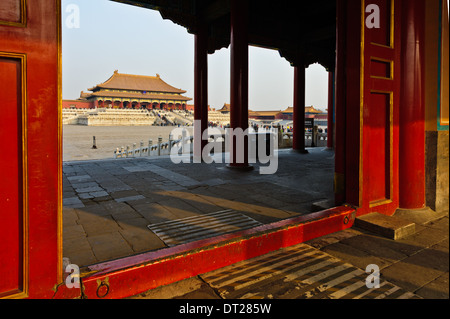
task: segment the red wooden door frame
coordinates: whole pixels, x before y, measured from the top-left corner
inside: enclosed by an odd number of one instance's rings
[[[2,161],[14,162],[16,169],[2,170],[4,180],[16,183],[17,191],[0,195],[0,204],[7,209],[0,210],[0,219],[9,222],[2,226],[8,228],[10,232],[2,232],[0,245],[15,249],[0,249],[0,258],[2,265],[2,276],[0,286],[0,298],[50,298],[54,293],[54,286],[62,280],[62,185],[61,100],[61,0],[38,1],[16,0],[0,1],[0,57],[3,67],[1,81],[12,80],[9,86],[15,85],[16,89],[10,87],[8,91],[9,98],[1,104],[10,120],[10,125],[3,121],[0,130],[2,140],[14,141],[17,152],[3,156]],[[15,201],[16,205],[6,205],[11,201]],[[11,68],[12,64],[16,64],[16,71]],[[9,283],[5,284],[7,276]]]
[[[374,0],[369,4],[377,4],[380,9],[380,28],[367,28],[366,19],[370,13],[366,13],[367,0],[354,0],[344,1],[338,0],[337,60],[336,77],[336,176],[335,181],[336,199],[339,203],[343,202],[357,207],[357,216],[375,212],[392,215],[398,207],[399,130],[400,79],[401,29],[401,0]],[[385,35],[386,43],[378,43]]]
[[[380,8],[380,29],[364,27],[363,32],[364,47],[362,93],[363,91],[362,138],[362,188],[361,195],[362,207],[365,212],[377,212],[389,215],[394,214],[399,205],[399,181],[398,177],[399,157],[399,119],[400,97],[401,61],[401,0],[378,0],[369,2],[377,4]],[[364,5],[369,1],[363,1]]]

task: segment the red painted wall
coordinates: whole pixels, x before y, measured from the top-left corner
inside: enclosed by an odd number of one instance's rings
[[[94,106],[94,102],[89,102],[74,100],[63,100],[62,103],[62,108],[65,109],[69,109],[74,107],[78,109],[88,109],[95,108]]]

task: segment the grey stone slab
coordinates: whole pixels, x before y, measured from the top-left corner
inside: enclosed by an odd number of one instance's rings
[[[201,181],[202,186],[203,185],[214,186],[226,184],[227,182],[220,178],[212,178],[214,179],[209,179]]]
[[[89,193],[80,193],[79,196],[80,199],[91,199],[95,197]]]
[[[110,196],[114,199],[116,199],[128,197],[140,195],[137,191],[133,190],[127,190],[125,191],[121,191],[110,193]]]
[[[78,216],[74,208],[68,208],[64,207],[63,210],[63,226],[66,227],[76,225],[76,221],[78,220]]]
[[[176,220],[177,219],[194,216],[201,214],[202,214],[202,212],[191,205],[179,199],[169,199],[162,201],[158,202],[159,204],[168,210],[176,216],[177,216]]]
[[[79,217],[82,213],[89,214],[94,217],[98,217],[105,216],[109,215],[110,213],[105,207],[97,203],[93,203],[92,205],[87,206],[81,210],[78,210],[78,215]]]
[[[72,198],[77,197],[77,195],[74,191],[73,189],[69,191],[65,190],[63,190],[63,197],[64,199],[68,198]]]
[[[83,250],[89,250],[92,248],[91,247],[88,240],[87,240],[86,236],[79,236],[75,237],[74,236],[65,238],[64,236],[63,241],[63,253],[66,257],[72,253],[77,252]]]
[[[104,189],[98,186],[93,186],[95,187],[88,187],[84,188],[76,189],[76,191],[78,194],[83,193],[88,193],[104,191]]]
[[[119,230],[120,233],[131,247],[135,253],[149,251],[166,247],[163,241],[157,236],[153,233],[147,229],[132,229],[134,230],[126,229]]]
[[[216,212],[221,210],[221,207],[217,206],[201,197],[194,194],[189,194],[189,193],[182,197],[177,197],[184,201],[188,203],[188,204],[205,213],[209,213]]]
[[[107,192],[102,190],[102,191],[91,192],[89,193],[92,197],[93,195],[93,198],[104,197],[110,195]]]
[[[132,207],[148,221],[153,224],[177,219],[178,217],[173,213],[165,207],[157,203],[147,203],[149,204],[136,205]]]
[[[385,268],[381,272],[381,278],[399,286],[405,289],[405,290],[414,292],[443,275],[443,271],[436,270],[419,264],[411,263],[410,260],[406,260],[395,263]]]
[[[129,172],[142,172],[149,171],[149,169],[144,167],[136,166],[126,166],[128,167],[124,167],[122,168]]]
[[[64,198],[63,201],[63,205],[64,207],[77,208],[81,208],[85,207],[85,206],[81,200],[77,197],[73,197],[71,198]]]
[[[161,176],[182,186],[188,186],[197,185],[200,183],[199,182],[186,176],[161,167],[153,164],[150,164],[146,166],[148,171],[150,171]]]
[[[164,183],[157,186],[160,190],[167,191],[182,191],[187,189],[187,188],[180,185],[177,185]]]
[[[90,237],[102,234],[107,234],[115,232],[119,230],[119,226],[111,216],[104,216],[102,217],[95,219],[97,220],[92,220],[88,223],[84,223],[82,224],[88,237]]]
[[[133,249],[128,244],[118,230],[115,232],[109,233],[92,236],[90,236],[87,238],[92,248],[93,253],[99,261],[105,261],[117,258],[128,256],[134,253]]]
[[[448,229],[446,230],[435,229],[427,227],[423,227],[420,231],[417,232],[413,235],[403,239],[399,240],[398,242],[407,244],[423,248],[429,247],[439,243],[450,236],[449,235]]]
[[[449,273],[446,273],[429,283],[423,286],[423,287],[416,291],[416,294],[426,299],[449,299]]]
[[[200,185],[200,182],[196,181],[192,179],[186,178],[182,178],[184,179],[177,179],[175,182],[181,186],[188,187],[199,185]],[[218,183],[214,185],[220,185],[220,183]]]
[[[448,216],[447,216],[437,220],[433,221],[426,224],[425,226],[431,228],[444,231],[448,231],[449,229],[449,220]]]
[[[121,198],[119,198],[115,199],[116,202],[121,203],[126,202],[130,202],[144,199],[146,198],[142,195],[135,195],[137,196],[132,196]]]
[[[92,177],[89,175],[73,175],[75,176],[70,176],[66,178],[71,182],[84,182],[91,179]]]
[[[68,252],[66,256],[70,259],[70,263],[78,265],[80,268],[86,266],[99,262],[99,261],[95,256],[92,250],[91,249],[87,249],[85,250],[81,250],[73,252]]]
[[[448,217],[448,212],[446,213],[439,213],[435,212],[429,208],[427,206],[426,208],[413,210],[399,209],[395,212],[394,216],[399,217],[403,219],[409,220],[415,223],[420,225],[424,225],[433,221],[435,221],[445,216],[446,214]]]
[[[448,251],[444,251],[440,249],[428,248],[429,249],[424,249],[411,256],[407,258],[402,260],[402,262],[411,264],[415,265],[431,270],[435,270],[443,272],[449,272],[449,256]]]
[[[264,194],[258,193],[256,194],[250,195],[249,197],[257,202],[267,206],[275,208],[279,208],[285,205],[285,203],[271,196]]]
[[[123,229],[126,229],[131,231],[136,230],[146,230],[149,223],[149,221],[141,216],[138,216],[140,217],[126,219],[118,221],[119,226]]]
[[[406,258],[410,254],[420,249],[412,245],[403,245],[399,244],[395,245],[396,243],[387,239],[369,235],[364,234],[345,239],[340,242],[366,252],[373,256],[378,257],[390,262],[396,262]]]
[[[130,208],[132,210],[128,211],[112,211],[111,214],[114,220],[118,222],[121,221],[127,220],[129,219],[143,217],[139,213],[134,210]]]
[[[75,190],[77,189],[81,189],[91,187],[98,187],[98,183],[94,182],[87,182],[83,183],[72,183],[71,185]]]
[[[357,248],[337,242],[333,244],[327,245],[321,249],[323,251],[333,256],[342,260],[359,268],[365,270],[368,265],[375,264],[381,269],[385,268],[391,265],[392,263],[384,259],[374,256],[367,252]]]
[[[63,231],[63,238],[64,240],[73,239],[78,239],[86,237],[86,234],[82,225],[75,224],[70,226],[66,225],[64,226]]]

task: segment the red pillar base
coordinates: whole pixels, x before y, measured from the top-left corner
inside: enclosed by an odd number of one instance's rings
[[[309,151],[305,149],[292,149],[293,152],[300,154],[309,154]]]
[[[254,170],[254,167],[252,165],[248,164],[231,164],[231,163],[226,165],[227,168],[236,170],[241,171],[250,171]]]

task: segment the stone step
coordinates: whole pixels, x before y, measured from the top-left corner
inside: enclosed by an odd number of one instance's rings
[[[388,216],[378,213],[373,213],[358,217],[357,217],[355,221],[355,226],[360,228],[390,239],[398,240],[411,235],[415,234],[415,223],[399,217],[393,216]]]

